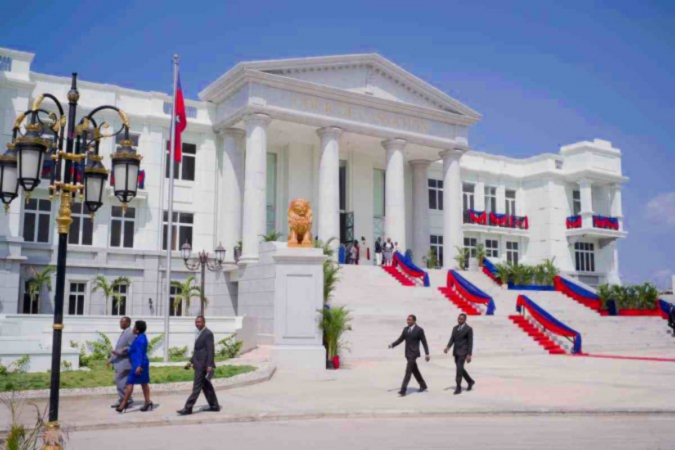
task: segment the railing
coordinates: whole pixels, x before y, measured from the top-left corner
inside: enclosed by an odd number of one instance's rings
[[[574,229],[581,228],[582,226],[582,218],[580,215],[577,215],[573,216],[567,217],[566,222],[566,228],[569,229]]]
[[[483,273],[493,280],[493,281],[499,285],[502,285],[502,281],[497,277],[497,267],[487,258],[483,258],[483,265],[482,269]]]
[[[601,300],[596,294],[570,281],[565,279],[560,276],[556,276],[554,282],[555,290],[560,292],[569,297],[589,308],[594,310],[600,312],[602,308]]]
[[[593,226],[596,228],[606,229],[613,230],[619,230],[619,222],[618,218],[611,217],[605,216],[593,215]]]
[[[417,280],[421,281],[425,287],[429,287],[430,285],[428,273],[414,265],[414,263],[405,257],[399,252],[394,252],[393,259],[394,267],[398,267],[404,273],[410,277]]]
[[[566,338],[573,342],[572,354],[582,354],[582,338],[580,333],[574,330],[558,320],[526,296],[520,295],[517,300],[516,306],[516,310],[520,313],[524,315],[525,311],[529,312],[530,316],[536,320],[548,331]]]
[[[481,290],[464,278],[457,272],[454,270],[449,270],[446,279],[447,288],[451,288],[454,286],[458,293],[468,302],[480,304],[486,306],[486,315],[493,315],[496,308],[493,298]]]
[[[529,230],[529,221],[527,216],[518,216],[505,214],[501,214],[492,212],[488,213],[486,211],[466,210],[464,213],[464,223],[494,226],[498,227]]]

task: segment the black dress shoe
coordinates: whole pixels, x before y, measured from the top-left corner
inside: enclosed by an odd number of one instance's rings
[[[117,407],[121,404],[120,403],[116,403],[116,404],[111,405],[111,408],[115,408],[113,409],[119,408]]]
[[[208,408],[207,411],[212,412],[217,412],[221,411],[222,407],[218,405],[217,406],[213,406]]]
[[[182,408],[184,409],[182,409],[176,412],[180,415],[183,416],[187,415],[191,415],[192,413],[192,409]]]
[[[470,381],[472,382],[469,382],[467,389],[467,391],[471,391],[475,383],[475,381]]]
[[[428,387],[426,386],[422,387],[420,387],[418,391],[420,393],[424,392],[428,390]]]
[[[405,391],[401,391],[398,393],[400,397],[402,397],[406,396],[406,392]]]
[[[461,393],[462,391],[461,392],[461,387],[457,387],[454,392],[454,395],[457,395]]]

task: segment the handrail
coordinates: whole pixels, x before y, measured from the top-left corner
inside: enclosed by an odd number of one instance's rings
[[[412,278],[422,279],[423,285],[428,288],[430,285],[428,273],[414,265],[414,263],[406,258],[399,252],[395,252],[393,256],[394,267],[400,267],[402,271]]]
[[[540,323],[546,330],[569,339],[573,342],[572,354],[578,354],[582,353],[582,338],[580,333],[561,322],[530,299],[524,295],[520,295],[517,300],[516,307],[517,312],[524,314],[524,309],[528,311],[532,317]]]
[[[600,299],[597,295],[574,283],[559,276],[554,277],[554,284],[555,290],[561,292],[566,295],[588,307],[596,311],[600,311],[602,308],[602,303]]]
[[[463,296],[465,300],[475,303],[487,305],[486,315],[493,315],[496,308],[493,298],[478,288],[467,280],[454,270],[448,270],[447,279],[446,283],[448,288],[452,287],[454,285],[459,293]]]

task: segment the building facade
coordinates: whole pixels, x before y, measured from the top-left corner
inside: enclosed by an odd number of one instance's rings
[[[622,223],[621,186],[628,180],[621,173],[621,152],[605,141],[582,142],[562,147],[559,151],[519,160],[475,151],[470,148],[469,129],[482,118],[477,112],[376,54],[369,54],[240,63],[200,92],[200,101],[187,101],[188,127],[183,136],[183,160],[175,169],[173,243],[166,242],[168,175],[167,152],[171,107],[171,96],[82,81],[79,85],[82,114],[101,104],[116,105],[129,115],[133,140],[143,157],[144,185],[125,215],[109,189],[106,202],[93,220],[76,205],[69,249],[65,312],[74,315],[162,315],[168,301],[163,296],[166,245],[176,250],[171,279],[184,280],[191,274],[185,269],[178,250],[185,241],[196,251],[214,249],[221,241],[227,252],[228,263],[222,272],[207,274],[206,292],[209,315],[251,315],[260,319],[261,333],[271,333],[271,305],[256,301],[255,286],[240,290],[239,280],[260,262],[260,236],[274,230],[287,234],[286,212],[291,199],[310,199],[314,210],[314,235],[323,240],[334,237],[344,241],[365,237],[372,250],[374,239],[391,237],[402,250],[410,249],[417,264],[433,248],[445,269],[453,266],[458,246],[474,249],[482,242],[492,260],[535,263],[550,257],[565,272],[587,283],[620,282],[616,241],[626,236]],[[29,198],[19,198],[0,219],[0,314],[52,312],[51,293],[44,289],[35,302],[27,295],[26,284],[33,272],[54,263],[56,255],[55,204],[50,203],[45,179]],[[15,116],[28,109],[36,95],[48,91],[65,100],[70,79],[31,72],[32,54],[0,48],[0,145],[10,141]],[[93,292],[93,278],[99,274],[111,279],[124,275],[133,281],[120,293],[125,301],[110,305],[100,292]],[[199,305],[176,305],[170,301],[172,315],[193,314]],[[111,154],[118,142],[103,141],[102,154]],[[241,260],[235,265],[233,248],[242,242]],[[118,117],[109,116],[110,124],[119,126]]]

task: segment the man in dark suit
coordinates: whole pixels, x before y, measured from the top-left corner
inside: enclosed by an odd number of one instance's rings
[[[192,414],[192,410],[202,390],[209,405],[208,411],[212,411],[217,412],[221,409],[213,386],[211,380],[215,366],[214,360],[215,346],[213,333],[205,327],[205,319],[202,315],[195,319],[195,325],[199,332],[194,345],[194,351],[189,363],[184,367],[187,371],[190,367],[194,367],[194,374],[193,391],[186,403],[183,409],[178,411],[178,415],[187,415]]]
[[[673,336],[675,336],[675,305],[671,304],[670,311],[668,317],[668,325],[673,331]]]
[[[454,394],[456,395],[461,393],[461,382],[463,377],[467,381],[468,385],[467,391],[471,391],[475,382],[469,375],[464,367],[465,363],[470,363],[472,359],[473,341],[473,330],[466,322],[467,317],[465,313],[461,313],[458,318],[458,325],[454,327],[448,344],[444,351],[447,354],[450,349],[454,346],[453,355],[455,359],[456,367],[456,387]]]
[[[429,351],[425,335],[424,330],[416,324],[416,315],[409,315],[407,318],[407,325],[403,330],[402,334],[396,341],[389,345],[389,348],[394,348],[405,340],[405,355],[407,362],[406,370],[405,374],[399,395],[405,397],[408,384],[413,374],[420,387],[419,392],[423,392],[427,390],[427,386],[420,372],[417,364],[417,360],[421,355],[419,347],[420,343],[423,345],[426,356],[425,357],[426,361],[430,361]]]

